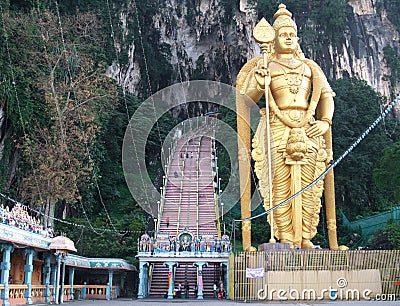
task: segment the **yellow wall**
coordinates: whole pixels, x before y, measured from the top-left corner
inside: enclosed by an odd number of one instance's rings
[[[10,274],[13,278],[13,284],[24,284],[24,267],[26,258],[22,251],[16,250],[11,254],[11,261]],[[33,261],[32,285],[40,285],[42,280],[42,272],[43,262],[39,261]]]

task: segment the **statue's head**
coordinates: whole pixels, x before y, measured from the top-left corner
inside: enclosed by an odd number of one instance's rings
[[[291,12],[287,10],[285,4],[280,4],[278,11],[274,15],[274,20],[273,27],[275,31],[275,52],[279,54],[289,53],[294,54],[298,58],[302,58],[302,53],[299,44],[298,45],[297,27],[296,23],[293,21]]]
[[[296,24],[291,17],[292,17],[292,13],[285,8],[287,7],[283,4],[279,4],[278,10],[274,15],[274,19],[273,28],[277,33],[279,29],[283,27],[290,27],[294,29],[297,35],[297,26]]]

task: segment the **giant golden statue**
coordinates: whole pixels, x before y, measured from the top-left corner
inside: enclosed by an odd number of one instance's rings
[[[264,208],[268,209],[280,203],[309,185],[325,171],[332,156],[331,124],[334,111],[334,93],[319,66],[311,60],[304,58],[298,43],[297,27],[285,5],[281,4],[274,16],[273,27],[263,18],[252,33],[263,51],[263,56],[255,58],[246,63],[238,74],[236,86],[240,93],[237,97],[238,131],[240,142],[244,143],[244,147],[239,146],[239,161],[242,219],[251,217],[250,206],[251,197],[249,160],[250,152],[254,161],[254,170],[258,179],[258,187],[264,202]],[[330,249],[345,249],[344,245],[339,247],[337,241],[333,170],[325,178],[289,202],[270,213],[267,219],[271,226],[271,235],[270,242],[275,242],[275,237],[281,242],[289,243],[291,247],[314,248],[311,239],[316,235],[323,191],[325,195],[328,234]],[[250,151],[250,104],[246,102],[246,97],[250,97],[254,102],[258,102],[264,94],[266,107],[261,109],[261,118],[256,132],[252,140],[252,150]],[[251,251],[251,222],[247,220],[242,223],[243,248]]]

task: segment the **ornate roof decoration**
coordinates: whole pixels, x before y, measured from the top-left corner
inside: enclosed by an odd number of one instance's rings
[[[49,247],[51,251],[52,250],[61,251],[66,251],[66,252],[70,251],[72,252],[76,252],[77,250],[74,245],[74,242],[70,239],[68,237],[62,236],[58,236],[53,238],[51,243]]]

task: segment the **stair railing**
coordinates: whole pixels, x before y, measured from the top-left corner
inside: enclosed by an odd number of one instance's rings
[[[151,285],[154,269],[154,268],[153,264],[150,264],[149,267],[148,275],[149,274],[148,280],[148,284],[147,288],[149,288],[148,291],[148,295],[150,295]]]
[[[198,238],[199,234],[199,174],[200,166],[199,164],[201,151],[200,150],[203,137],[200,137],[200,140],[197,152],[196,169],[196,235]]]
[[[188,183],[189,185],[187,189],[188,191],[187,207],[186,212],[187,217],[185,223],[186,221],[186,226],[189,226],[190,219],[189,215],[192,192],[191,187],[192,189],[192,179],[193,171],[192,166],[194,153],[193,155],[193,149],[195,146],[195,140],[197,140],[197,138],[192,138],[191,153],[190,161],[189,174],[189,178]]]
[[[180,188],[180,196],[178,206],[177,226],[176,229],[176,236],[178,236],[180,224],[181,205],[182,203],[183,185],[185,176],[186,162],[188,151],[189,141],[186,141],[191,138],[187,138],[186,140],[185,138],[186,144],[186,145],[182,163],[181,179]]]
[[[165,168],[165,174],[163,177],[162,189],[161,194],[160,205],[158,205],[157,220],[155,231],[155,233],[158,232],[161,224],[161,218],[163,214],[163,212],[165,201],[165,196],[167,185],[168,182],[170,169],[172,160],[176,150],[177,145],[177,141],[174,140],[169,146],[168,148],[169,154],[166,159],[166,162],[164,166]],[[165,154],[163,149],[162,147],[161,155]]]
[[[216,216],[216,225],[218,236],[220,239],[221,237],[221,228],[219,212],[220,192],[220,187],[221,189],[220,182],[221,178],[219,176],[219,172],[218,165],[217,160],[218,162],[218,158],[216,155],[215,137],[214,137],[211,142],[210,148],[211,154],[211,156],[214,156],[214,163],[211,158],[211,167],[215,166],[215,170],[217,181],[216,188],[213,188],[215,214]],[[214,180],[213,183],[214,185]]]

